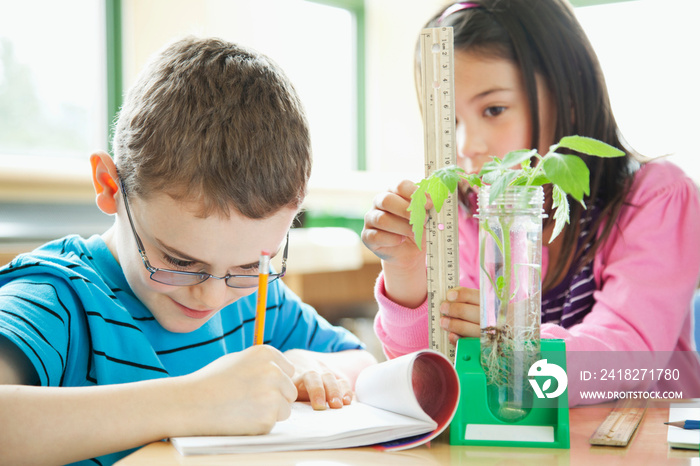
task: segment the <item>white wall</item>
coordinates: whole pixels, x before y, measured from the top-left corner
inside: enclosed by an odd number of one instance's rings
[[[634,149],[649,157],[659,157],[669,155],[669,159],[683,168],[700,185],[700,155],[696,141],[700,124],[700,88],[698,76],[700,72],[700,29],[697,24],[700,13],[700,0],[664,0],[662,9],[658,0],[638,0],[608,5],[577,8],[577,15],[587,32],[603,68],[616,119],[623,135]]]

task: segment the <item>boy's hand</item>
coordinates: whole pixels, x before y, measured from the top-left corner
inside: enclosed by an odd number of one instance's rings
[[[190,414],[182,423],[187,435],[255,435],[268,433],[276,422],[288,418],[291,412],[291,405],[297,397],[297,391],[291,378],[294,373],[294,365],[278,350],[268,345],[258,345],[239,352],[223,356],[201,369],[182,378],[185,383],[182,403],[186,404]]]
[[[318,353],[299,349],[294,349],[283,353],[294,364],[295,370],[293,380],[298,392],[297,401],[310,401],[313,409],[318,410],[325,410],[327,405],[335,409],[340,408],[351,403],[353,394],[348,377],[333,370],[318,357]]]
[[[480,301],[479,290],[460,287],[449,290],[446,296],[447,300],[441,304],[440,309],[442,316],[440,324],[443,329],[449,332],[449,339],[452,344],[456,345],[458,339],[464,337],[480,337]]]

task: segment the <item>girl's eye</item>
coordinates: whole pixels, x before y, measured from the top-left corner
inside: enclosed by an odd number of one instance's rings
[[[487,108],[484,112],[484,114],[488,117],[494,117],[498,116],[503,113],[506,109],[506,107],[502,106],[492,106]]]
[[[187,268],[191,267],[194,263],[195,262],[191,261],[182,260],[166,255],[162,256],[164,257],[165,261],[176,267],[181,268]]]

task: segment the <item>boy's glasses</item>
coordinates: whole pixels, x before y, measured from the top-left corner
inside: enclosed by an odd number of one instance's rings
[[[157,268],[152,266],[147,258],[143,244],[139,236],[136,231],[130,211],[129,205],[123,181],[120,178],[120,184],[126,212],[132,231],[134,235],[140,256],[145,267],[150,273],[150,278],[155,281],[164,284],[176,286],[190,286],[202,283],[210,278],[221,280],[225,280],[226,285],[233,288],[254,288],[258,286],[259,275],[227,275],[223,277],[216,276],[203,272],[193,272],[181,271]],[[279,273],[270,273],[268,279],[268,284],[285,275],[289,240],[289,232],[287,232],[286,242],[283,254],[281,272]]]

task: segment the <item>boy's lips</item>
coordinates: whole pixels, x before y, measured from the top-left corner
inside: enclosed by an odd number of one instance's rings
[[[196,319],[203,319],[208,317],[216,311],[211,309],[199,310],[190,308],[183,305],[173,300],[177,307],[188,317]]]

